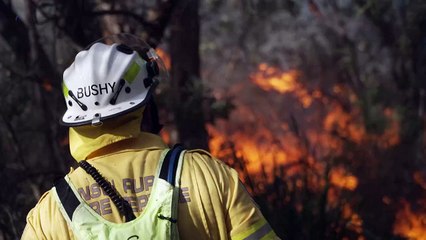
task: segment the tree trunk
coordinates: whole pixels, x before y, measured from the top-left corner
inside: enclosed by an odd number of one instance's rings
[[[173,13],[172,17],[170,50],[171,56],[171,75],[174,98],[173,104],[176,125],[180,142],[187,148],[197,148],[208,149],[208,136],[205,127],[205,121],[203,109],[203,98],[200,75],[199,38],[199,31],[200,31],[198,11],[199,1],[179,1]]]

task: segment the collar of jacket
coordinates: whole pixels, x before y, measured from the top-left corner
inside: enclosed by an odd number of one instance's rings
[[[168,146],[163,142],[159,136],[144,132],[140,132],[140,126],[142,119],[143,108],[122,116],[105,121],[102,126],[92,127],[94,126],[89,125],[77,127],[71,127],[69,130],[69,139],[71,155],[78,161],[92,158],[126,149],[159,148],[164,148]]]

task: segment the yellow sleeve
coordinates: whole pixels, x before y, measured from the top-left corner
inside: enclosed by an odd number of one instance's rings
[[[222,162],[214,158],[207,152],[200,150],[191,150],[186,154],[182,176],[182,182],[183,186],[189,186],[191,200],[188,204],[188,208],[181,208],[186,211],[181,211],[179,217],[185,224],[178,225],[182,239],[190,238],[196,231],[199,239],[277,239],[275,234],[250,196],[243,185],[239,180],[237,172]]]
[[[22,240],[43,239],[43,240],[52,239],[70,240],[73,239],[72,233],[68,228],[67,222],[62,216],[57,204],[50,191],[44,193],[34,208],[28,213],[27,218],[27,223],[23,233],[21,237]]]
[[[37,233],[36,229],[34,226],[35,223],[32,218],[32,211],[28,214],[27,219],[27,223],[25,227],[24,231],[21,237],[22,240],[39,239],[46,239],[46,238],[41,232]]]
[[[274,232],[258,208],[257,205],[250,196],[246,190],[243,184],[239,181],[237,172],[232,168],[230,171],[230,190],[227,196],[226,208],[229,215],[229,224],[228,228],[230,232],[231,239],[235,240],[244,239],[278,239]]]

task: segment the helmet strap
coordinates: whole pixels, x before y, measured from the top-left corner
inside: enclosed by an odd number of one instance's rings
[[[151,96],[147,102],[144,109],[143,116],[141,124],[141,131],[148,132],[155,134],[159,133],[163,127],[163,125],[159,123],[159,118],[158,109],[153,96]]]

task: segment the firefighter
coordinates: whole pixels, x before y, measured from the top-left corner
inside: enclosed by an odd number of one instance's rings
[[[167,79],[167,73],[157,53],[142,41],[130,35],[118,35],[97,42],[76,55],[74,62],[63,73],[63,89],[67,110],[61,120],[62,125],[69,126],[69,141],[71,154],[80,165],[55,183],[54,187],[43,195],[35,207],[29,212],[22,239],[224,239],[277,239],[275,234],[239,180],[237,172],[202,150],[184,150],[180,145],[169,149],[157,134],[161,128],[158,122],[158,115],[153,98],[154,90],[158,83]]]

